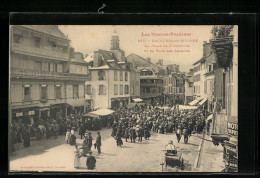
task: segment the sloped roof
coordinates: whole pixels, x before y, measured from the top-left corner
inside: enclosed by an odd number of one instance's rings
[[[87,62],[83,60],[85,59],[74,58],[70,58],[72,62],[85,63]]]
[[[87,56],[87,57],[83,59],[85,62],[89,62],[93,61],[94,57],[94,53],[91,53],[91,54]]]
[[[67,40],[69,40],[69,38],[65,35],[64,34],[62,31],[57,28],[56,28],[51,25],[20,25],[23,27],[31,29],[37,31],[50,35],[60,38]]]
[[[138,60],[142,60],[147,62],[159,68],[161,66],[156,65],[158,64],[153,63],[142,57],[136,54],[133,53],[131,54],[130,55],[126,57],[129,62],[134,62],[130,60],[130,57],[134,57],[138,59]]]
[[[159,71],[159,70],[152,67],[137,67],[137,71],[141,72],[143,70],[148,70],[153,72],[154,73],[158,73]]]

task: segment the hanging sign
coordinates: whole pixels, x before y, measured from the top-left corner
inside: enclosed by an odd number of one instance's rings
[[[23,116],[23,112],[18,112],[20,113],[16,113],[16,117],[18,117]]]
[[[29,110],[28,115],[34,115],[35,113],[35,111],[30,111]]]

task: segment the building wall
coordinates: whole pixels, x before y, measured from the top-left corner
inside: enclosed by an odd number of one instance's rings
[[[18,81],[12,81],[11,85],[10,86],[10,101],[12,106],[26,104],[37,104],[37,103],[41,104],[40,99],[41,96],[40,87],[42,84],[46,84],[47,86],[47,102],[44,104],[41,105],[52,104],[53,104],[57,101],[65,101],[65,86],[64,82],[44,82],[28,80],[20,81],[22,80]],[[31,97],[31,102],[24,102],[24,89],[23,85],[31,85],[30,89]],[[55,84],[60,84],[61,86],[61,98],[63,99],[55,99]]]
[[[70,64],[70,73],[79,74],[87,74],[87,66],[86,65],[78,64]]]
[[[130,71],[130,96],[133,97],[140,97],[140,73],[136,71],[132,71],[134,70]]]

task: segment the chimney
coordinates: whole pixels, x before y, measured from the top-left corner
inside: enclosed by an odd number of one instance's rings
[[[151,58],[150,57],[146,59],[148,60],[146,61],[151,62]]]
[[[72,47],[70,47],[70,58],[73,58],[74,56],[74,48]]]
[[[159,65],[162,66],[163,66],[163,59],[159,59],[158,62]]]

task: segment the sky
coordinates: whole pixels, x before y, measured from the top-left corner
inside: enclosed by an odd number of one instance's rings
[[[211,33],[212,26],[202,25],[202,26],[156,25],[148,25],[144,26],[138,25],[60,25],[59,28],[64,34],[68,36],[71,41],[71,46],[74,47],[75,51],[85,54],[90,54],[99,49],[110,50],[111,37],[114,33],[115,29],[119,37],[120,41],[120,49],[124,50],[126,56],[134,53],[144,58],[151,58],[152,62],[156,62],[160,59],[163,59],[164,64],[176,64],[180,65],[180,70],[186,72],[191,68],[193,63],[202,58],[203,52],[203,41],[210,41]],[[174,34],[178,34],[180,33],[189,33],[191,36],[174,36]],[[152,33],[158,34],[159,33],[168,34],[168,36],[153,36]],[[173,50],[171,51],[163,52],[162,50]],[[157,40],[165,40],[159,42]],[[154,52],[150,52],[150,50],[154,50]],[[165,41],[170,39],[170,42]],[[184,40],[184,43],[179,41]],[[148,52],[143,51],[148,49]],[[179,52],[174,51],[179,49]],[[180,45],[177,47],[173,45]],[[188,45],[187,47],[182,47],[184,46]],[[185,51],[189,49],[189,52]],[[168,47],[162,46],[167,45]],[[142,41],[139,40],[146,40]]]

